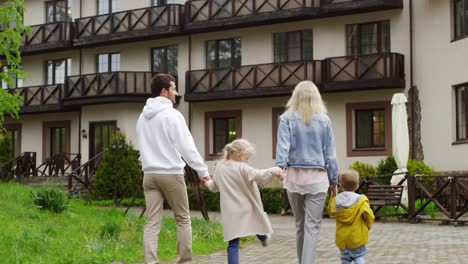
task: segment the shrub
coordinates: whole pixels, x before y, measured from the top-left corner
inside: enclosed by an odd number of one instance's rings
[[[120,235],[120,227],[116,222],[112,221],[107,221],[102,225],[100,226],[100,230],[99,234],[101,238],[105,239],[109,239],[107,238],[118,240]]]
[[[424,213],[429,216],[433,218],[436,216],[439,211],[439,210],[435,204],[435,203],[431,201],[423,210]],[[420,200],[422,199],[417,199],[415,203],[415,209],[418,210],[422,205],[426,203],[427,200],[426,199]]]
[[[7,134],[3,134],[0,130],[0,165],[8,161],[12,158],[12,147],[10,141],[10,139]]]
[[[411,175],[422,174],[431,176],[435,175],[435,174],[434,170],[423,162],[418,160],[410,159],[408,161],[407,168]]]
[[[392,174],[398,169],[398,167],[395,160],[393,156],[388,156],[387,158],[380,161],[379,162],[377,168],[377,173],[379,176],[386,175],[388,176],[380,177],[378,178],[377,182],[379,182],[383,184],[390,184],[391,178],[392,178]]]
[[[55,213],[60,213],[67,209],[68,205],[68,200],[67,196],[64,191],[56,187],[41,187],[37,192],[31,191],[29,196],[33,199],[34,205],[35,203],[39,209],[44,210],[48,210]]]
[[[375,167],[373,165],[364,163],[359,161],[355,161],[349,168],[358,172],[360,176],[360,181],[362,181],[366,178],[364,177],[373,177],[377,176],[377,171]]]
[[[141,185],[141,181],[135,183],[135,178],[141,173],[141,166],[138,160],[137,153],[131,144],[127,142],[125,137],[121,132],[117,132],[111,140],[110,148],[105,149],[102,159],[97,169],[96,174],[93,179],[91,194],[93,199],[109,199],[114,197],[114,185],[115,177],[117,177],[118,184],[117,191],[118,198],[127,197],[132,197],[136,194],[138,189]],[[115,149],[111,146],[120,146]]]

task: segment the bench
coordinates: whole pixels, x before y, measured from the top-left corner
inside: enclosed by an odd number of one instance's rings
[[[368,185],[366,193],[365,193],[369,200],[370,204],[373,208],[374,215],[384,206],[397,206],[397,211],[400,206],[404,186],[400,185]],[[390,216],[389,214],[385,216]]]

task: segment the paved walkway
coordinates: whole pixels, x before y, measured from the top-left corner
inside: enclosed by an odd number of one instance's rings
[[[443,226],[433,223],[412,224],[404,223],[394,223],[376,222],[372,228],[368,245],[367,263],[389,264],[398,263],[442,263],[447,264],[468,263],[468,226]],[[295,247],[295,232],[293,216],[270,215],[274,233],[270,246],[263,248],[257,240],[240,249],[240,264],[274,264],[278,263],[284,264],[297,263]],[[319,245],[317,251],[318,257],[316,264],[340,263],[339,252],[334,243],[335,224],[333,219],[324,219],[322,226]],[[224,250],[208,256],[195,256],[194,263],[205,264],[219,264],[226,263],[226,254]],[[210,219],[218,220],[221,215],[210,212]],[[193,212],[193,217],[200,217],[199,212]]]

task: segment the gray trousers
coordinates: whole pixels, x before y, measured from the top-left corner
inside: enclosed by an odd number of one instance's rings
[[[319,237],[319,232],[321,224],[326,193],[310,194],[301,195],[301,194],[288,191],[288,197],[295,217],[296,231],[296,241],[297,253],[299,264],[311,264],[315,263],[316,249]]]

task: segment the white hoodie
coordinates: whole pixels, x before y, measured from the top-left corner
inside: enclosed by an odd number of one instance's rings
[[[184,118],[180,112],[173,108],[173,104],[169,99],[160,96],[148,99],[138,120],[137,127],[137,136],[138,148],[140,152],[140,159],[144,173],[167,174],[183,174],[183,169],[186,163],[199,173],[199,177],[208,176],[208,169],[201,156],[195,146],[194,141],[186,124]]]
[[[354,192],[351,192],[345,191],[338,194],[335,201],[335,210],[338,210],[348,208],[352,206],[360,200],[361,196],[361,195]]]

